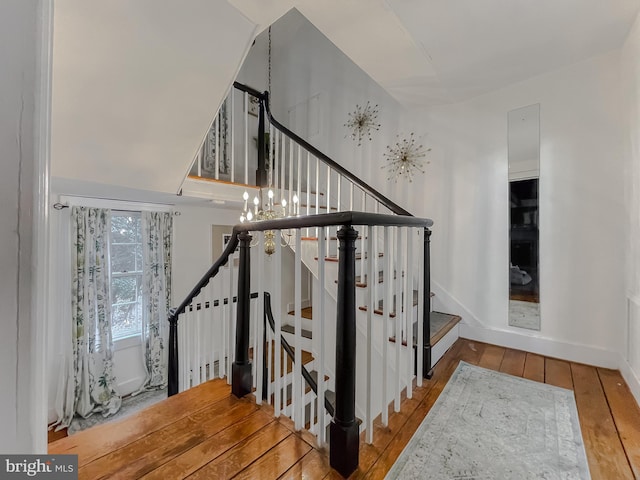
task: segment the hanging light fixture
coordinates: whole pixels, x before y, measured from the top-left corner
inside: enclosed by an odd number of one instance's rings
[[[343,125],[351,131],[344,137],[351,136],[352,140],[357,141],[357,145],[361,146],[363,139],[368,138],[371,142],[372,138],[372,131],[376,131],[379,130],[381,125],[377,123],[378,111],[378,105],[372,106],[368,100],[365,106],[356,105],[356,109],[348,114],[349,118],[347,122]]]
[[[279,205],[275,204],[273,190],[269,188],[267,191],[267,200],[265,208],[260,208],[260,199],[263,195],[263,189],[260,190],[259,195],[255,196],[253,200],[253,208],[249,208],[249,194],[246,190],[243,194],[244,207],[240,217],[240,222],[251,221],[271,220],[281,218],[292,216],[297,216],[299,213],[299,200],[296,194],[292,198],[292,206],[287,209],[287,201],[283,198]],[[275,251],[275,231],[271,230],[264,231],[265,241],[265,254],[272,255]]]
[[[425,173],[423,159],[431,149],[425,149],[422,144],[416,144],[413,131],[409,137],[400,139],[398,135],[396,143],[392,146],[387,146],[387,151],[384,155],[389,163],[381,167],[387,169],[389,174],[388,180],[395,179],[396,183],[399,178],[405,177],[411,182],[415,173],[418,172]]]

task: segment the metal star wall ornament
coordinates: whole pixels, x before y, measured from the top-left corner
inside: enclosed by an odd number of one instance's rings
[[[358,142],[357,145],[361,146],[363,139],[368,138],[371,142],[372,138],[372,131],[378,131],[381,125],[377,123],[378,111],[378,105],[372,106],[368,101],[365,106],[356,105],[356,109],[348,114],[349,120],[343,125],[352,131],[344,137],[350,136],[353,140]]]
[[[397,140],[393,146],[387,146],[387,152],[383,154],[387,161],[387,164],[380,167],[388,170],[389,175],[388,180],[394,179],[397,182],[399,178],[407,178],[411,183],[416,172],[425,173],[424,166],[424,158],[431,148],[425,149],[422,144],[416,144],[413,131],[408,137],[400,139],[400,136],[396,136]]]

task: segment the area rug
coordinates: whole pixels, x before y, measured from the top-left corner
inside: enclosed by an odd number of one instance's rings
[[[431,410],[385,478],[414,479],[422,478],[467,480],[478,479],[590,479],[573,391],[568,390],[508,375],[461,362]]]

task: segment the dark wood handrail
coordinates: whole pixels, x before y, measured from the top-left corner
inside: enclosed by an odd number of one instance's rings
[[[276,230],[293,229],[312,227],[343,226],[344,225],[377,226],[416,227],[431,227],[434,222],[430,219],[421,218],[412,216],[405,216],[354,211],[341,212],[291,217],[269,220],[263,220],[238,224],[233,227],[233,234],[237,234],[242,232]]]
[[[176,320],[179,315],[184,312],[186,308],[192,301],[218,272],[220,268],[226,264],[230,255],[234,252],[239,242],[237,235],[232,235],[225,249],[219,258],[214,263],[198,282],[183,301],[178,307],[170,310],[169,315],[169,322]]]
[[[277,120],[272,114],[270,107],[269,96],[267,92],[261,93],[257,90],[237,82],[234,82],[234,87],[239,90],[246,92],[255,97],[259,98],[264,105],[266,112],[271,124],[286,135],[323,162],[342,175],[350,180],[360,188],[395,214],[405,216],[411,216],[412,214],[376,190],[322,152],[296,134]]]

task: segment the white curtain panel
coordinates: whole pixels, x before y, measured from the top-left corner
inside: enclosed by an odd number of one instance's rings
[[[56,407],[61,415],[60,427],[69,426],[75,412],[85,418],[99,411],[105,416],[116,413],[121,405],[121,397],[116,388],[116,381],[113,374],[113,346],[111,328],[111,309],[109,267],[110,210],[84,207],[72,207],[71,212],[71,316],[71,359],[62,371]]]
[[[171,256],[172,234],[172,214],[167,212],[156,212],[144,211],[142,215],[143,277],[142,292],[143,303],[142,324],[143,361],[146,372],[146,378],[139,392],[147,390],[161,389],[167,387],[167,370],[168,314],[171,303]]]

